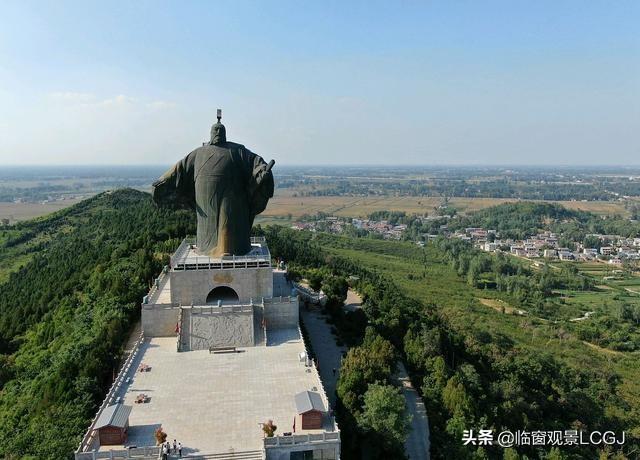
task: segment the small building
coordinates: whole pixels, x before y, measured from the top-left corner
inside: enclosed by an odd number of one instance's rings
[[[604,246],[600,248],[600,254],[607,256],[612,255],[614,251],[614,248],[610,246]]]
[[[305,391],[295,395],[295,402],[297,414],[301,416],[301,421],[302,429],[322,429],[323,416],[326,411],[320,393],[309,391]]]
[[[558,257],[561,258],[559,259],[564,261],[569,260],[574,260],[575,257],[574,256],[572,252],[568,251],[558,251]]]
[[[532,247],[528,247],[525,249],[526,257],[531,258],[535,258],[540,256],[538,249]]]
[[[494,242],[485,242],[483,247],[484,251],[489,252],[495,252],[498,247],[498,244]]]
[[[110,445],[123,445],[127,440],[127,432],[129,425],[129,416],[133,407],[120,404],[116,404],[107,407],[103,410],[95,424],[94,429],[98,431],[98,438],[101,446]]]

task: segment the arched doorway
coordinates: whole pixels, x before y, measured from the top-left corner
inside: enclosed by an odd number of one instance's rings
[[[219,286],[210,291],[211,292],[207,295],[206,302],[208,304],[216,304],[220,299],[224,302],[237,302],[239,299],[239,297],[235,290],[230,287],[226,286]]]

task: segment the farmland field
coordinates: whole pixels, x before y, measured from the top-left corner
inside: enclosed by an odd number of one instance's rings
[[[305,214],[312,215],[321,212],[337,216],[350,217],[365,217],[374,211],[403,211],[409,214],[417,214],[432,213],[436,207],[442,203],[442,199],[438,197],[414,197],[410,196],[392,197],[360,197],[338,196],[321,196],[295,197],[288,193],[284,194],[276,193],[263,214],[264,217],[278,217],[291,215],[294,219]],[[448,203],[461,212],[471,212],[504,203],[518,201],[514,199],[494,198],[475,198],[451,197]],[[562,201],[557,203],[572,209],[576,209],[593,212],[599,214],[623,214],[627,213],[622,203],[618,202],[592,202]]]
[[[365,217],[376,211],[403,211],[409,214],[433,213],[434,209],[443,202],[440,197],[363,197],[329,196],[294,197],[289,193],[281,193],[277,192],[257,222],[262,223],[283,223],[282,220],[296,219],[306,214],[311,215],[321,212],[337,216],[350,217]],[[80,201],[78,198],[46,203],[0,203],[0,219],[7,218],[14,222],[42,216],[72,205]],[[472,198],[454,197],[449,199],[449,204],[464,213],[475,211],[507,202],[518,201],[513,199],[491,198]],[[626,214],[624,207],[620,202],[585,202],[563,201],[557,203],[572,209],[578,209],[601,214]]]
[[[68,199],[68,200],[48,202],[49,203],[12,203],[0,202],[0,219],[8,219],[12,222],[26,220],[42,216],[68,207],[81,201],[81,199]]]

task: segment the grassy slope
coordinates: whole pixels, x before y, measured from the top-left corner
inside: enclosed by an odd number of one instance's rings
[[[344,248],[339,237],[322,238],[322,243],[329,251],[361,262],[366,266],[380,271],[392,277],[397,284],[406,290],[408,295],[423,302],[436,304],[454,327],[461,330],[488,331],[497,336],[503,335],[521,345],[536,350],[546,349],[570,365],[582,367],[613,368],[622,378],[620,393],[631,409],[636,411],[635,420],[640,419],[638,412],[640,406],[640,355],[636,353],[615,353],[590,346],[571,336],[560,339],[557,332],[568,327],[530,318],[501,313],[480,303],[479,298],[500,298],[496,293],[473,288],[460,279],[451,267],[444,263],[432,246],[425,249],[423,258],[422,251],[412,244],[359,239],[351,249]],[[640,435],[640,427],[635,427]]]

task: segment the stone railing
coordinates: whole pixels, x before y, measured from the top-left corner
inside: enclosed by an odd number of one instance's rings
[[[317,376],[320,389],[320,393],[325,404],[328,410],[331,410],[326,391],[322,382],[319,371],[316,366],[312,359],[311,364]],[[302,340],[306,356],[309,357],[311,356],[300,327],[298,325],[298,333]],[[333,427],[333,431],[339,431],[338,425],[334,417],[331,417]]]
[[[316,305],[323,305],[326,301],[326,295],[322,291],[318,292],[315,291],[298,283],[293,283],[293,287],[297,292],[301,299]]]
[[[159,276],[155,279],[151,288],[148,293],[143,299],[143,305],[154,304],[157,296],[159,293],[160,287],[163,286],[166,281],[165,279],[167,275],[168,271],[168,266],[165,266]]]
[[[144,340],[144,336],[142,332],[134,345],[131,352],[125,361],[116,379],[113,383],[83,438],[76,452],[76,460],[78,454],[82,454],[93,447],[96,440],[95,437],[94,427],[97,420],[104,409],[113,404],[120,402],[117,394],[125,383],[126,376],[131,368],[133,362],[137,356],[140,350],[140,346]],[[108,457],[96,457],[99,458],[110,458]]]
[[[264,438],[264,447],[267,449],[271,447],[312,444],[332,442],[340,442],[340,434],[338,430],[334,432],[328,432],[304,434],[296,434],[285,436],[284,435]]]
[[[253,313],[253,303],[246,304],[242,304],[238,303],[238,304],[205,305],[199,306],[200,305],[185,306],[181,306],[181,314],[183,309],[190,309],[194,315],[197,314],[205,314],[207,313],[212,314],[235,313]]]
[[[110,459],[118,460],[123,459],[148,460],[157,460],[160,456],[160,446],[150,446],[148,447],[132,448],[128,449],[108,450],[110,451],[78,452],[75,455],[75,460],[87,460]]]
[[[263,304],[278,303],[290,303],[295,302],[297,301],[297,297],[287,296],[276,296],[278,297],[263,298],[262,300]]]
[[[188,270],[211,269],[217,270],[243,268],[254,268],[271,267],[271,259],[270,252],[266,246],[264,237],[251,237],[251,244],[263,244],[262,253],[239,256],[226,256],[218,258],[213,258],[205,255],[190,257],[188,255],[191,246],[195,244],[195,240],[191,239],[184,239],[170,259],[170,268],[177,271]]]
[[[194,244],[195,240],[188,239],[184,239],[181,243],[178,248],[170,258],[170,268],[174,268],[179,260],[181,260],[185,256],[188,251],[190,246]]]
[[[271,261],[269,256],[232,256],[232,258],[220,260],[210,258],[206,256],[197,256],[183,262],[177,262],[173,268],[175,271],[192,270],[219,270],[245,268],[267,268],[271,267]]]

